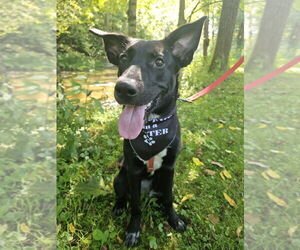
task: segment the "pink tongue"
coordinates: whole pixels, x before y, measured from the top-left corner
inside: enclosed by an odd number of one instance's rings
[[[144,123],[144,118],[146,105],[142,106],[134,106],[126,105],[121,114],[119,120],[119,124],[118,126],[120,135],[125,139],[135,139],[140,133],[143,127]]]

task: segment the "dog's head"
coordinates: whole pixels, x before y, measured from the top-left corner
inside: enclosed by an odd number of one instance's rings
[[[118,67],[118,78],[114,92],[115,98],[119,104],[126,105],[120,117],[119,126],[120,135],[127,139],[132,139],[138,136],[143,126],[144,122],[145,113],[154,112],[160,109],[160,107],[177,99],[177,88],[176,77],[179,69],[188,65],[193,60],[193,55],[197,48],[201,34],[202,27],[206,17],[202,18],[192,23],[187,24],[180,27],[171,33],[163,40],[152,40],[148,41],[132,38],[122,34],[103,31],[93,28],[89,31],[103,38],[105,46],[105,50],[109,61]]]

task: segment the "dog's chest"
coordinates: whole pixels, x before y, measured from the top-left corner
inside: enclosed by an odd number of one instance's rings
[[[154,173],[154,172],[160,168],[161,168],[163,162],[163,158],[167,155],[167,148],[165,149],[154,157],[154,165],[153,169],[150,173],[151,177]],[[147,179],[143,179],[141,183],[141,193],[143,194],[147,194],[151,192],[153,192],[152,187],[152,183],[153,179],[151,178],[152,179],[145,178]],[[149,168],[149,162],[145,161],[143,161],[147,168]]]
[[[166,148],[158,154],[154,156],[153,165],[153,169],[150,173],[152,176],[156,170],[160,168],[161,168],[163,162],[163,158],[167,155],[167,148]],[[150,167],[150,162],[148,161],[143,161],[144,163],[147,167],[148,170],[151,166]]]

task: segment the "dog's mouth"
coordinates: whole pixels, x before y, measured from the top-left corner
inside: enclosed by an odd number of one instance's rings
[[[157,103],[158,97],[155,98],[155,99],[148,103],[149,104],[139,106],[129,105],[124,105],[124,108],[119,118],[119,121],[118,125],[119,133],[124,139],[135,139],[139,135],[143,128],[145,119],[146,119],[149,113],[153,110]]]

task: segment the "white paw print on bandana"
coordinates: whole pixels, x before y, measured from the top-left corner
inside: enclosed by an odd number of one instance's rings
[[[144,142],[150,146],[153,146],[151,145],[155,144],[155,139],[154,141],[153,137],[149,137],[148,135],[143,135],[144,141]]]

